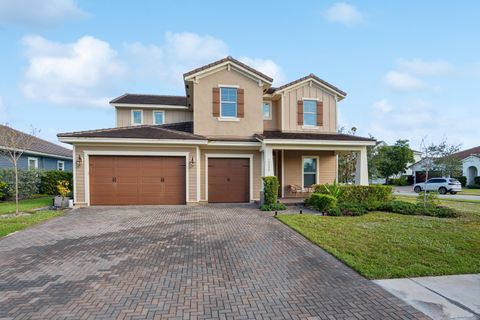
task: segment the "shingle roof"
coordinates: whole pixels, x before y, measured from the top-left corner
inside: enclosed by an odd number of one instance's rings
[[[67,157],[72,158],[72,150],[65,148],[53,143],[44,140],[37,137],[33,136],[33,145],[27,150],[34,152],[42,153],[54,156]],[[0,135],[4,135],[7,134],[7,131],[14,132],[21,135],[26,136],[32,136],[4,125],[0,125]],[[5,146],[0,145],[0,148],[5,147]],[[21,147],[23,146],[18,146]]]
[[[472,148],[461,151],[454,154],[454,156],[458,157],[460,159],[464,159],[471,155],[480,155],[480,146],[478,146],[473,148]]]
[[[57,137],[79,137],[102,138],[123,138],[146,139],[175,139],[198,140],[206,140],[206,137],[190,133],[193,131],[191,123],[180,123],[164,125],[142,125],[123,127],[94,130],[77,132],[63,133],[59,133]]]
[[[227,56],[227,57],[211,63],[195,69],[188,72],[184,73],[184,77],[187,77],[198,72],[202,71],[223,63],[229,61],[233,63],[237,64],[255,74],[271,82],[274,80],[272,78],[257,70],[237,60],[230,56]]]
[[[274,91],[278,91],[294,85],[310,78],[315,80],[319,82],[344,96],[348,94],[337,87],[318,77],[312,73],[306,76],[290,82],[279,87],[274,90]]]
[[[375,139],[368,138],[351,135],[332,133],[314,133],[292,132],[270,131],[264,131],[264,134],[258,134],[257,137],[262,140],[269,139],[282,139],[289,140],[287,139],[310,140],[330,140],[353,141],[365,141],[369,142],[371,141],[375,141]]]
[[[110,101],[110,103],[135,104],[142,104],[163,105],[187,106],[187,98],[184,96],[160,95],[142,94],[131,94],[127,93]]]

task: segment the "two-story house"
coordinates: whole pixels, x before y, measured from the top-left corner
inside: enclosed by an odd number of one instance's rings
[[[173,96],[126,94],[111,101],[116,110],[116,128],[58,134],[59,140],[74,145],[74,177],[76,205],[178,204],[205,202],[249,202],[261,199],[262,176],[278,176],[281,185],[280,197],[288,197],[291,184],[307,188],[316,183],[332,183],[337,177],[337,153],[348,151],[358,152],[357,183],[368,184],[366,147],[376,143],[371,139],[337,133],[337,103],[346,97],[345,92],[312,74],[277,88],[272,87],[272,78],[231,57],[227,57],[184,74],[186,96]]]

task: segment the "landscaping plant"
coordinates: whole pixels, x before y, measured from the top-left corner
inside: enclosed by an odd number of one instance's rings
[[[310,197],[305,200],[305,204],[310,207],[321,212],[325,212],[329,209],[336,207],[337,201],[337,200],[334,196],[326,194],[317,193],[313,193]]]
[[[277,203],[279,186],[279,182],[277,176],[268,176],[262,178],[264,187],[264,203],[261,205],[260,210],[265,211],[286,210],[286,205],[279,203]]]
[[[73,176],[71,172],[62,171],[58,170],[48,170],[50,171],[45,171],[41,173],[40,178],[40,193],[50,195],[56,195],[58,190],[57,187],[59,182],[65,180],[69,182],[69,186],[73,186]]]

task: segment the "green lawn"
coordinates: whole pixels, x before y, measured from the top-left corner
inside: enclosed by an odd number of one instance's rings
[[[458,194],[465,195],[476,195],[480,196],[480,189],[476,189],[462,188],[462,191]]]
[[[52,196],[47,196],[43,197],[35,198],[32,199],[20,200],[19,207],[20,212],[31,212],[35,209],[45,207],[52,205]],[[15,201],[7,201],[5,202],[0,202],[0,214],[15,213]]]
[[[452,199],[443,199],[439,200],[440,204],[455,209],[462,214],[462,217],[471,218],[472,215],[480,217],[480,200],[474,200]],[[416,197],[404,196],[395,196],[396,199],[404,201],[416,203]]]
[[[461,217],[454,219],[447,219],[419,216],[410,216],[388,213],[377,212],[358,217],[327,217],[312,215],[280,215],[278,219],[288,225],[368,278],[373,279],[393,278],[455,274],[480,273],[480,203],[465,203],[453,204],[450,200],[449,206],[461,206],[462,213]]]
[[[16,231],[22,230],[30,226],[64,214],[63,210],[55,210],[53,211],[38,211],[34,214],[21,216],[14,216],[7,218],[0,218],[0,238]]]

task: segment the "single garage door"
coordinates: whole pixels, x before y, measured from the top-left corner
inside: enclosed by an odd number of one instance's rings
[[[250,182],[250,168],[249,159],[239,158],[208,158],[208,202],[217,203],[233,203],[250,202],[250,192],[249,188]]]
[[[185,157],[151,157],[129,156],[89,156],[90,205],[136,205],[159,204],[186,204],[186,178]]]

